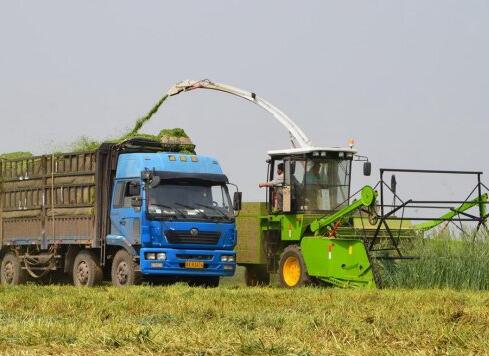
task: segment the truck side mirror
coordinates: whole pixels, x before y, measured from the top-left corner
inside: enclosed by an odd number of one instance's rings
[[[242,192],[236,192],[234,193],[233,202],[233,207],[234,211],[240,211],[242,207]]]
[[[371,174],[371,162],[367,161],[365,163],[364,161],[363,168],[363,172],[364,176],[370,176]]]
[[[140,208],[142,205],[142,200],[141,196],[135,196],[131,197],[131,206],[134,208]]]

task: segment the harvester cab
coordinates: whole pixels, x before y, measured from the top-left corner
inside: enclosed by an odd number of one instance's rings
[[[279,283],[285,287],[295,287],[315,282],[322,282],[342,286],[375,286],[375,281],[370,262],[362,238],[347,236],[341,232],[353,229],[353,214],[363,208],[367,213],[374,207],[377,194],[370,186],[364,187],[361,193],[360,199],[352,199],[350,190],[352,163],[357,150],[351,148],[329,147],[308,147],[269,151],[268,170],[267,175],[269,183],[267,193],[266,210],[261,217],[262,240],[267,262],[266,272],[278,273]],[[265,271],[257,272],[257,266],[246,266],[255,277],[255,283],[261,282],[256,276],[264,275]],[[278,166],[283,167],[283,180],[277,178]],[[368,166],[363,171],[368,171]]]
[[[284,170],[283,185],[269,188],[267,194],[267,206],[269,213],[300,213],[323,214],[340,209],[349,203],[352,160],[357,150],[349,148],[321,148],[312,147],[308,148],[295,148],[268,152],[270,157],[268,167],[267,177],[273,182],[276,177],[278,164],[283,164]]]

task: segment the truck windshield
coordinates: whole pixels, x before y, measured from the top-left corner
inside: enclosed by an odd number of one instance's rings
[[[307,160],[297,160],[295,163],[295,169],[292,175],[293,195],[298,210],[307,211],[325,211],[338,210],[348,203],[350,180],[350,176],[351,160],[331,159],[309,159]]]
[[[165,183],[161,184],[156,187],[149,190],[148,207],[148,213],[155,218],[194,220],[229,220],[234,219],[234,214],[227,186],[218,184],[214,185],[191,184],[185,183],[175,183],[173,182],[169,184]]]

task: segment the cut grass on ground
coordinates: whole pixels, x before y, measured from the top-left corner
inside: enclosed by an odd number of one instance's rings
[[[193,288],[178,284],[167,287],[133,287],[126,289],[103,287],[85,289],[67,286],[40,286],[32,285],[0,289],[0,353],[105,354],[136,354],[147,353],[170,354],[299,354],[303,355],[328,354],[434,354],[489,354],[489,292],[459,292],[448,290],[352,290],[308,288],[289,290],[274,288],[223,287],[214,289]]]

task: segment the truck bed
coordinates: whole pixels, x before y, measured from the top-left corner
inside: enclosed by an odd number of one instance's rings
[[[44,248],[51,244],[85,244],[94,247],[99,246],[102,226],[98,223],[107,218],[106,208],[109,195],[106,189],[101,189],[104,178],[110,170],[107,158],[111,156],[107,146],[96,151],[80,153],[54,154],[14,160],[0,160],[0,244],[5,245],[14,245],[39,244]]]

